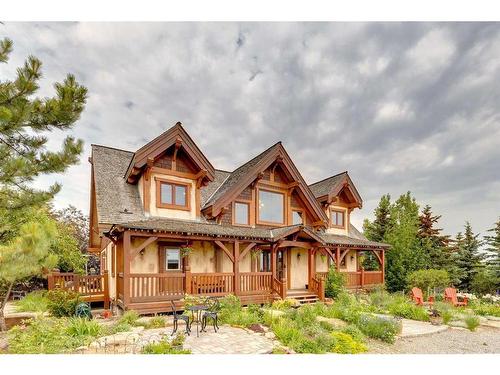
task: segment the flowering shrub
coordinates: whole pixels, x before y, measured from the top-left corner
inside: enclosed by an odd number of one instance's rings
[[[481,301],[489,303],[500,303],[500,296],[496,295],[488,294],[481,296]]]

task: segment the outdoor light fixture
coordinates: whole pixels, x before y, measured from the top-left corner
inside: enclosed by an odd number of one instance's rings
[[[354,257],[352,254],[350,258],[351,260],[352,263],[354,261]]]
[[[299,261],[301,256],[301,255],[300,251],[298,254],[297,252],[297,257]]]

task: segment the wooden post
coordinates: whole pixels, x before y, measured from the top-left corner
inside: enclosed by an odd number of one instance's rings
[[[234,243],[234,248],[233,252],[234,258],[233,268],[234,278],[234,293],[235,295],[239,295],[240,289],[240,281],[239,266],[240,258],[239,256],[240,252],[239,241],[236,240]]]
[[[318,294],[320,301],[324,301],[325,299],[325,280],[322,278],[320,278],[319,281],[319,289]]]
[[[363,287],[365,283],[364,277],[365,278],[364,268],[362,266],[361,269],[361,287]]]
[[[336,269],[338,273],[340,270],[340,249],[338,246],[336,249],[336,261],[335,259],[336,265]]]
[[[125,231],[123,235],[123,260],[124,264],[123,271],[124,269],[123,276],[123,299],[124,307],[126,310],[130,302],[130,262],[131,240],[130,231]]]
[[[48,276],[48,289],[49,291],[54,289],[54,277],[53,273],[49,273]]]
[[[314,253],[314,249],[312,248],[310,249],[308,249],[308,288],[309,292],[311,290],[312,280],[314,276],[313,273],[313,267]]]
[[[287,292],[287,287],[288,289],[287,282],[287,262],[283,260],[283,271],[281,280],[282,284],[282,294],[281,298],[284,299],[286,298]],[[287,252],[287,259],[289,255]]]
[[[382,259],[382,263],[381,267],[382,273],[382,284],[386,285],[385,284],[385,249],[382,249],[381,257]]]
[[[192,280],[191,269],[189,259],[189,255],[184,258],[184,263],[185,283],[185,293],[190,294],[192,293]]]
[[[271,245],[271,268],[272,276],[273,278],[278,279],[277,276],[277,266],[276,261],[277,263],[276,251],[277,247],[275,245]]]
[[[73,288],[74,292],[79,293],[80,281],[80,276],[77,274],[73,274]]]
[[[110,305],[109,283],[109,278],[108,270],[105,270],[103,276],[103,282],[104,302],[104,309],[109,309]]]

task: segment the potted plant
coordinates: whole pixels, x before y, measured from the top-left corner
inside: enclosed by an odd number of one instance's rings
[[[188,244],[180,247],[180,254],[182,258],[184,258],[188,257],[191,252],[193,251],[192,247]]]

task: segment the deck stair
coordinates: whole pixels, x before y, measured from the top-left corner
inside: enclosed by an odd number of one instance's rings
[[[287,293],[287,299],[294,299],[298,301],[301,305],[319,302],[319,299],[317,295],[306,290],[289,290]]]

